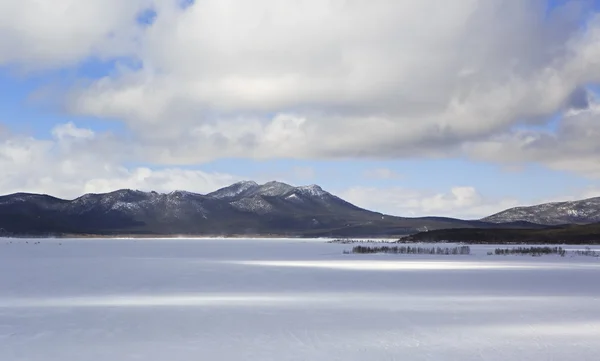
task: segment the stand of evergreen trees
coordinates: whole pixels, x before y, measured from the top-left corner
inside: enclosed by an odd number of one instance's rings
[[[441,248],[443,247],[433,247],[401,246],[382,246],[378,247],[374,246],[364,246],[360,245],[352,248],[352,253],[363,254],[381,253],[404,254],[419,254],[442,255],[470,255],[470,246],[461,246],[449,248],[449,247]]]
[[[556,254],[564,257],[566,255],[566,251],[561,247],[526,247],[508,248],[504,249],[500,248],[495,249],[494,254],[497,255],[516,255],[514,254],[523,255],[527,255],[538,256],[543,255]]]
[[[600,251],[596,251],[591,249],[588,247],[586,247],[585,250],[579,250],[573,251],[571,252],[575,255],[581,256],[585,256],[600,257]]]

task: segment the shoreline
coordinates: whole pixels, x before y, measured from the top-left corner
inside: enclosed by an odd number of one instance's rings
[[[284,235],[229,235],[225,236],[221,235],[143,235],[137,234],[131,235],[127,234],[111,235],[84,235],[68,234],[70,235],[50,236],[27,236],[23,235],[15,236],[0,236],[0,239],[28,240],[35,239],[78,240],[99,240],[103,239],[108,240],[130,239],[165,240],[212,240],[275,240],[279,239],[284,240],[320,240],[327,243],[344,244],[348,245],[353,244],[375,244],[380,243],[407,244],[451,244],[474,245],[494,245],[511,246],[534,245],[571,246],[575,245],[588,246],[600,246],[600,241],[590,242],[553,242],[545,240],[528,242],[518,241],[457,241],[453,240],[439,241],[426,241],[422,240],[402,241],[397,237],[357,237],[355,238],[327,237],[288,236]]]

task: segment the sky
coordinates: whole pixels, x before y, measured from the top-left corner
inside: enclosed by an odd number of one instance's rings
[[[454,0],[373,0],[253,0],[87,0],[3,0],[0,9],[0,193],[35,192],[71,199],[88,192],[104,192],[125,188],[166,192],[178,189],[206,193],[241,180],[282,181],[295,185],[315,184],[361,207],[399,216],[436,215],[475,219],[515,206],[600,196],[600,0]]]

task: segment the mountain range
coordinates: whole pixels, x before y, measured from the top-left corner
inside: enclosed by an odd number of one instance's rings
[[[487,226],[485,222],[436,217],[408,218],[390,216],[360,208],[324,190],[316,185],[297,187],[274,181],[260,185],[251,181],[242,181],[205,195],[183,191],[174,191],[169,193],[145,192],[127,189],[101,194],[86,194],[70,201],[40,194],[18,193],[0,197],[0,235],[62,236],[67,235],[207,235],[240,236],[244,235],[261,236],[387,236],[408,234],[432,229]]]
[[[103,194],[86,194],[72,200],[64,200],[47,195],[24,193],[17,193],[0,197],[0,236],[25,236],[144,235],[148,236],[175,235],[233,236],[365,237],[398,236],[439,229],[483,229],[502,228],[539,229],[547,225],[559,224],[566,220],[575,220],[579,223],[592,223],[599,215],[600,199],[517,208],[505,211],[480,220],[464,220],[440,217],[426,217],[410,218],[387,215],[358,207],[314,185],[297,187],[274,181],[260,185],[252,181],[243,181],[204,195],[180,190],[167,193],[147,192],[125,189]]]

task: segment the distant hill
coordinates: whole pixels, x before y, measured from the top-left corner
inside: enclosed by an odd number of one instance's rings
[[[422,232],[401,238],[400,240],[406,242],[452,242],[475,243],[495,243],[499,244],[512,243],[543,244],[600,244],[600,223],[583,225],[572,225],[556,226],[540,229],[529,229],[487,228],[469,228],[441,229],[428,232]]]
[[[524,207],[517,207],[506,210],[482,219],[482,221],[492,223],[502,223],[523,221],[533,223],[544,225],[583,224],[595,223],[600,222],[600,197],[596,197],[582,200],[550,203]]]
[[[315,185],[296,187],[280,182],[270,182],[260,185],[251,181],[239,182],[205,195],[183,191],[174,191],[166,194],[125,189],[103,194],[86,194],[73,200],[65,200],[46,195],[22,193],[0,196],[0,235],[8,236],[89,235],[202,235],[243,236],[355,237],[396,236],[414,233],[426,229],[489,227],[494,225],[486,222],[433,217],[409,218],[390,216],[360,208],[330,193]],[[497,227],[515,227],[514,223]]]

